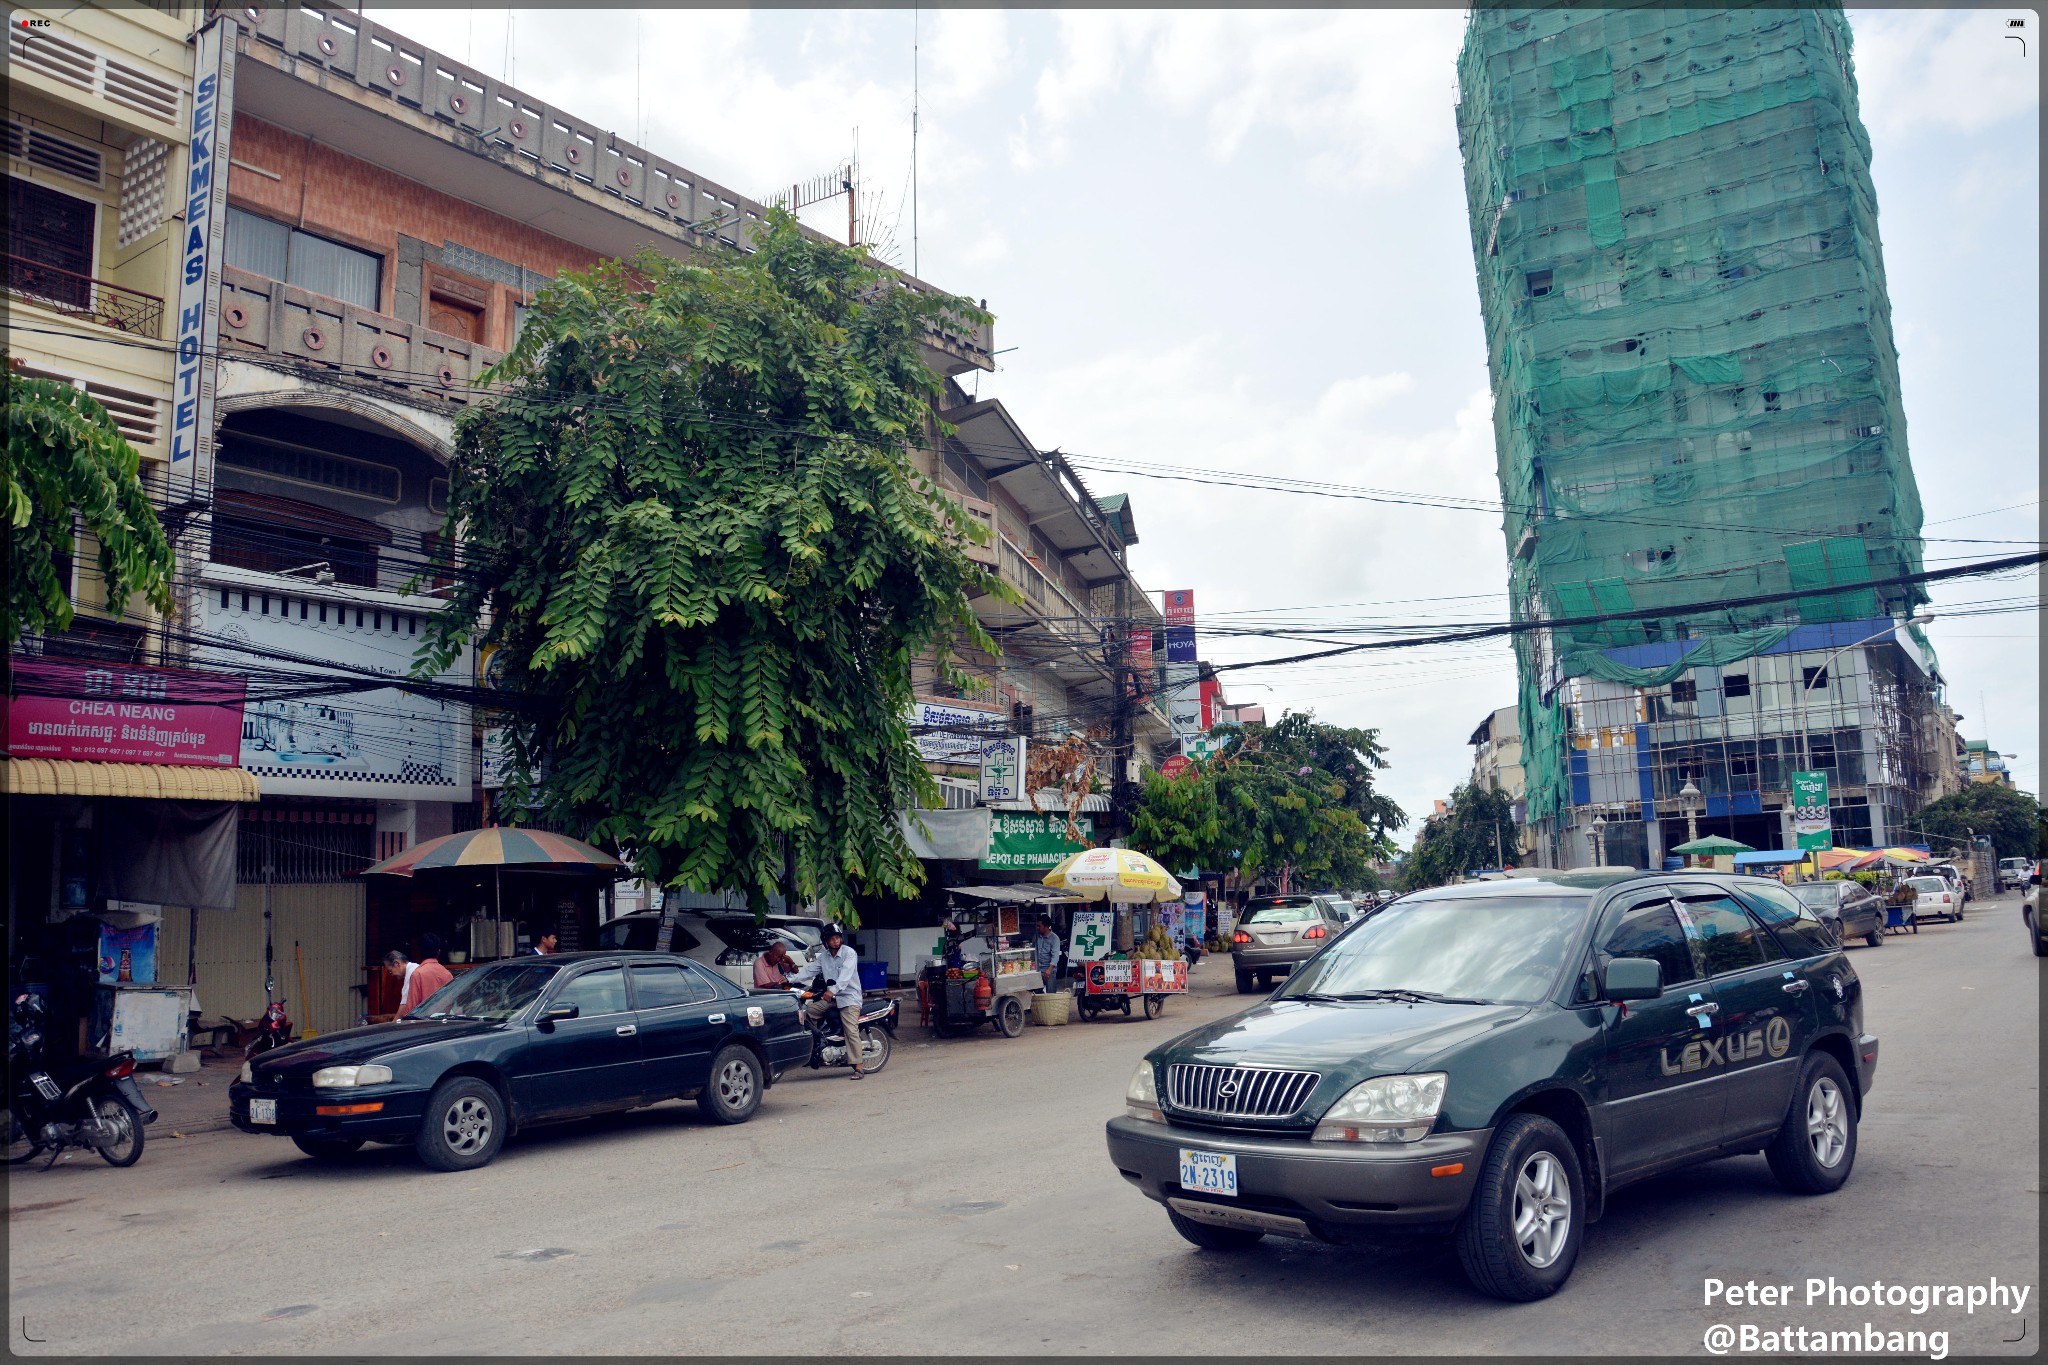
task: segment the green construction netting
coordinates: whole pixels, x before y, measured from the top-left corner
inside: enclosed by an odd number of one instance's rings
[[[1559,678],[1591,676],[1640,687],[1661,686],[1688,668],[1732,662],[1782,641],[1793,622],[1863,619],[1925,602],[1924,593],[1853,586],[1921,569],[1921,507],[1911,471],[1871,181],[1844,14],[1828,7],[1796,10],[1474,10],[1460,59],[1459,127],[1495,402],[1497,456],[1516,613],[1569,619],[1686,606],[1668,619],[1588,622],[1542,642],[1520,637],[1521,715],[1532,821],[1561,809],[1568,796],[1562,711],[1541,692]],[[1679,664],[1635,669],[1606,657],[1618,645],[1690,640]],[[1809,588],[1797,603],[1707,610],[1696,605]]]

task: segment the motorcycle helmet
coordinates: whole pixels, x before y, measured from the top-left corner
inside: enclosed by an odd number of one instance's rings
[[[823,931],[822,938],[826,940],[837,937],[843,941],[847,936],[844,927],[835,921],[826,925]]]

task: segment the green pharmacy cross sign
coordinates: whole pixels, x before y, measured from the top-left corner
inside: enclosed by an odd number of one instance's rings
[[[1082,926],[1074,935],[1074,945],[1079,955],[1089,960],[1099,957],[1107,949],[1107,938],[1100,924],[1091,922]]]
[[[1833,847],[1830,815],[1827,773],[1819,771],[1797,771],[1792,774],[1792,800],[1794,829],[1798,848],[1803,851],[1826,851]]]

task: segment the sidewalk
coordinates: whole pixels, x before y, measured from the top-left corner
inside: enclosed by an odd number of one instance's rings
[[[236,1078],[244,1061],[237,1049],[229,1049],[223,1057],[216,1058],[202,1054],[203,1064],[199,1072],[176,1075],[149,1065],[139,1066],[133,1076],[147,1102],[158,1111],[159,1118],[148,1126],[147,1136],[153,1140],[177,1133],[185,1136],[230,1128],[228,1088]]]

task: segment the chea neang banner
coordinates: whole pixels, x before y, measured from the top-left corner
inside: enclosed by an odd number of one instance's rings
[[[10,757],[232,767],[238,762],[247,679],[232,675],[17,656],[10,658],[8,749]]]

